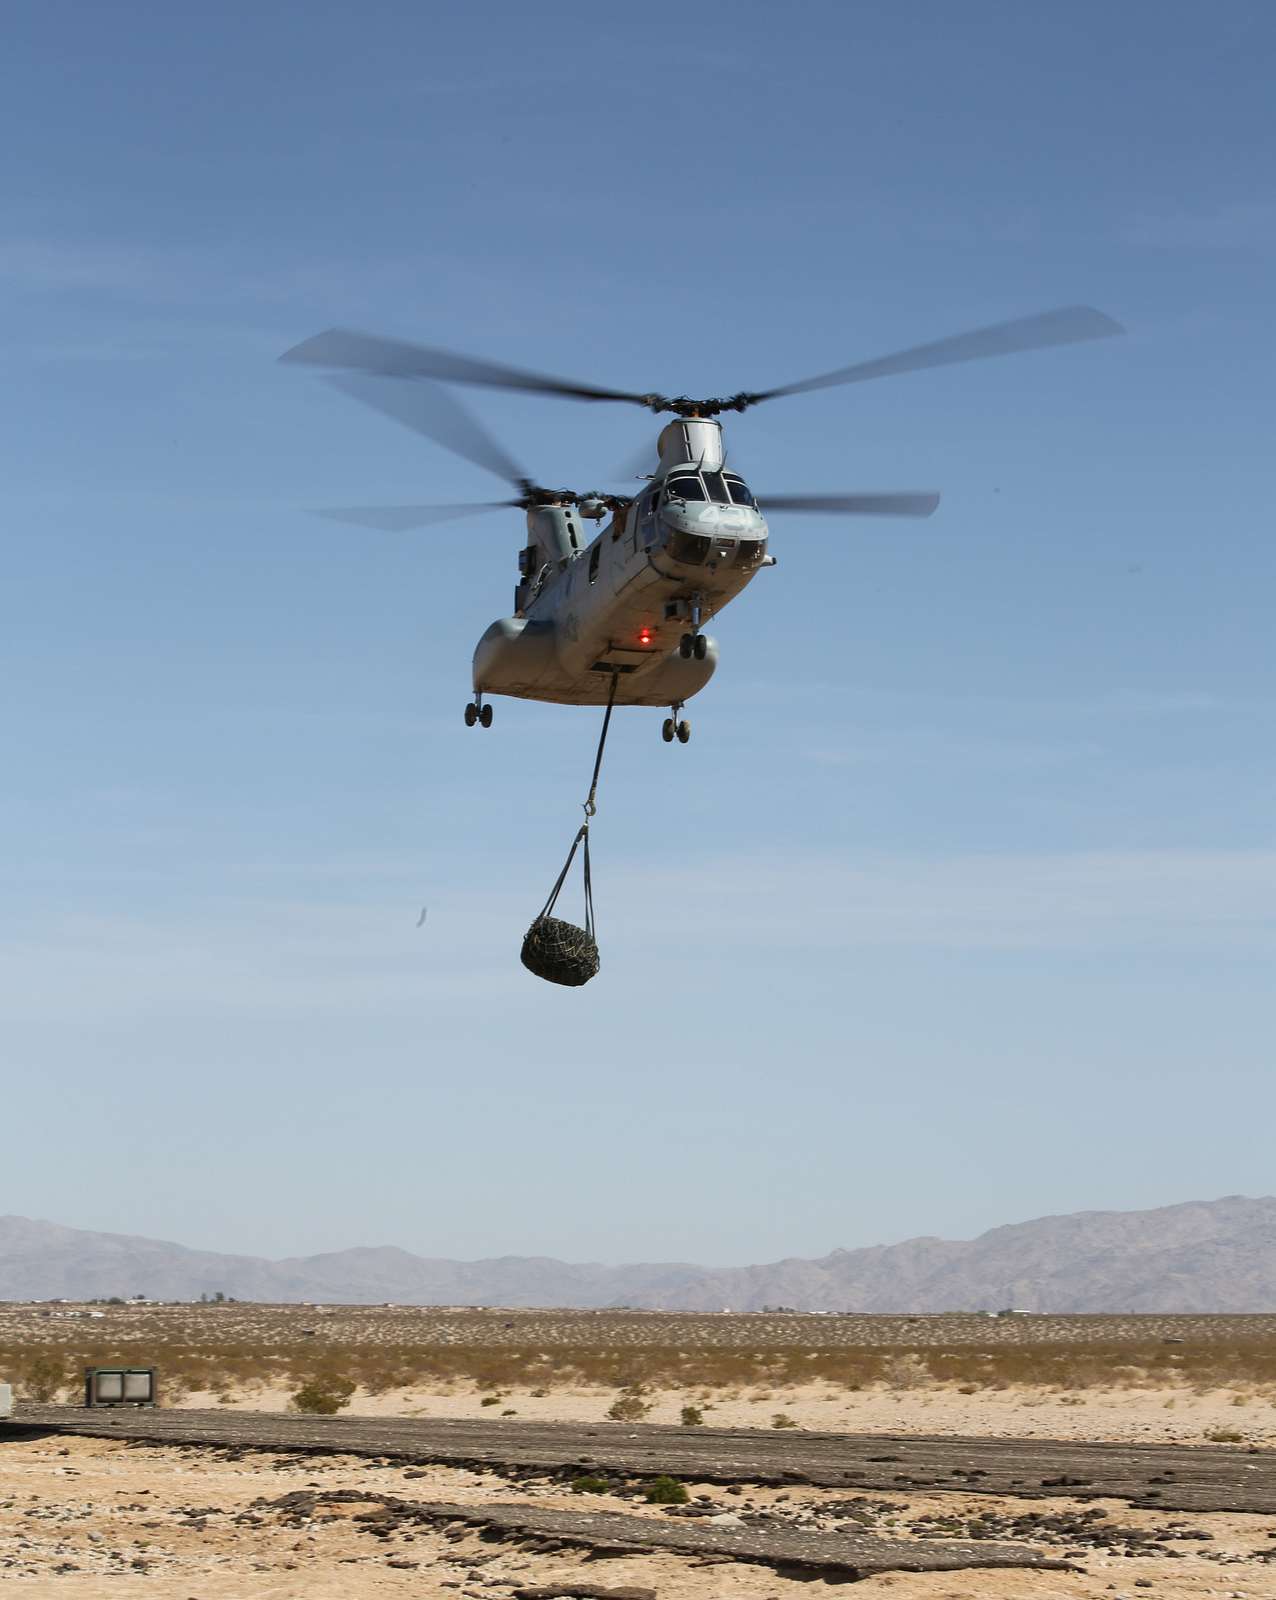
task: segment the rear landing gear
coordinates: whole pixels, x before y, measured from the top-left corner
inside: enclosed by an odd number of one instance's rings
[[[464,719],[466,727],[472,727],[477,723],[487,729],[492,725],[493,717],[493,709],[491,705],[483,703],[481,694],[477,694],[473,701],[468,702],[464,709]]]
[[[671,707],[673,715],[665,719],[662,725],[661,734],[663,741],[667,743],[673,742],[675,738],[682,744],[688,743],[691,736],[691,725],[687,720],[677,718],[683,706],[679,703]]]

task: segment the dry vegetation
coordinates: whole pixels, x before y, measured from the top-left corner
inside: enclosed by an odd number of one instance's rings
[[[82,1307],[0,1304],[0,1372],[31,1398],[75,1397],[84,1365],[155,1364],[167,1399],[260,1386],[293,1391],[323,1375],[340,1374],[368,1394],[462,1383],[489,1397],[514,1388],[534,1393],[568,1385],[590,1385],[637,1394],[649,1386],[699,1393],[753,1387],[768,1392],[818,1381],[847,1390],[947,1385],[965,1394],[1014,1386],[1059,1392],[1115,1387],[1253,1391],[1276,1387],[1276,1316],[903,1317],[478,1310],[449,1308],[202,1305]]]

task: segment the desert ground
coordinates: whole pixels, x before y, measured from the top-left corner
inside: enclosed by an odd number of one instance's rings
[[[400,1307],[0,1306],[0,1373],[31,1398],[74,1400],[83,1364],[156,1364],[163,1405],[285,1411],[306,1380],[336,1374],[354,1386],[342,1414],[578,1421],[623,1428],[608,1415],[620,1400],[645,1421],[678,1423],[690,1407],[714,1428],[757,1427],[1035,1438],[1276,1448],[1276,1318],[1058,1318],[726,1316],[405,1308]],[[687,1482],[688,1506],[647,1505],[635,1484],[575,1495],[567,1483],[446,1467],[158,1445],[17,1431],[0,1439],[0,1574],[22,1593],[93,1597],[134,1593],[194,1600],[382,1595],[515,1597],[522,1588],[566,1595],[589,1587],[652,1589],[661,1599],[809,1595],[813,1584],[749,1563],[716,1564],[670,1552],[601,1559],[405,1522],[377,1530],[382,1501],[516,1502],[650,1517],[735,1518],[801,1528],[858,1527],[895,1538],[992,1538],[1030,1545],[1073,1570],[888,1573],[864,1578],[857,1588],[901,1600],[1094,1600],[1276,1596],[1276,1507],[1271,1515],[1161,1512],[1071,1498],[1022,1500],[957,1492],[868,1493]],[[301,1490],[312,1499],[303,1509],[277,1502]]]
[[[584,1586],[654,1592],[660,1600],[809,1599],[813,1585],[758,1565],[709,1563],[670,1553],[598,1559],[573,1550],[532,1551],[471,1532],[457,1538],[437,1529],[397,1528],[387,1536],[368,1520],[387,1497],[466,1504],[516,1500],[579,1510],[582,1497],[540,1479],[520,1483],[463,1469],[390,1467],[342,1456],[297,1458],[160,1447],[53,1435],[1,1442],[0,1577],[22,1594],[96,1600],[133,1593],[163,1600],[319,1600],[403,1595],[514,1600],[521,1589],[568,1595]],[[982,1526],[1068,1561],[1074,1571],[890,1572],[864,1579],[855,1590],[902,1600],[1099,1600],[1146,1593],[1162,1600],[1276,1596],[1276,1517],[1217,1514],[1175,1515],[1130,1509],[1119,1502],[1033,1501],[955,1494],[868,1495],[851,1504],[833,1491],[687,1484],[696,1517],[782,1520],[799,1526],[837,1528],[847,1520],[895,1538],[953,1537]],[[589,1507],[660,1519],[673,1511],[606,1494],[588,1495]],[[314,1494],[300,1517],[278,1502],[299,1490]],[[1138,1549],[1138,1535],[1169,1537],[1160,1550]]]

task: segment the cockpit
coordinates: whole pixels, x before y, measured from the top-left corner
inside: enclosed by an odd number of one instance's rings
[[[750,569],[762,564],[766,553],[765,531],[754,496],[739,476],[716,469],[687,467],[675,468],[663,485],[663,504],[668,508],[666,546],[671,559],[687,566],[739,567]]]
[[[756,510],[756,501],[746,484],[736,475],[715,470],[705,470],[700,472],[676,471],[665,483],[665,501],[706,502],[719,505],[729,505]]]

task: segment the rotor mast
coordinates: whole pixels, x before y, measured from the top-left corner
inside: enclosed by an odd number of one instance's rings
[[[664,426],[658,438],[657,445],[661,470],[691,462],[710,470],[719,470],[725,462],[726,453],[721,424],[715,418],[679,417]]]

